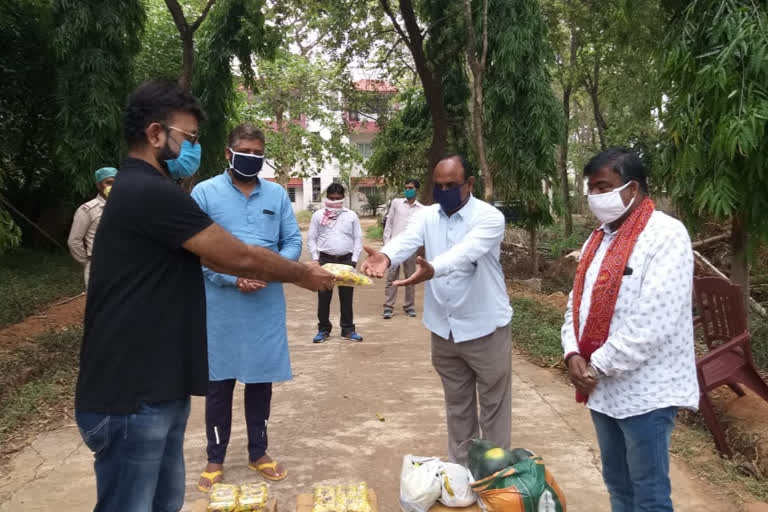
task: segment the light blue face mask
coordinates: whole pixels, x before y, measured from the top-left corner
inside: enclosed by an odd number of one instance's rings
[[[181,145],[181,149],[178,157],[165,160],[169,173],[172,177],[177,179],[184,178],[194,175],[199,169],[201,158],[201,147],[199,143],[192,144],[188,140],[184,140]]]

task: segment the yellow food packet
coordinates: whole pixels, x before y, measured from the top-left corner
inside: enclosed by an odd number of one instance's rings
[[[335,512],[336,491],[334,487],[326,486],[319,486],[314,489],[313,504],[313,512]]]
[[[208,512],[236,512],[238,506],[239,486],[231,484],[224,484],[218,483],[213,485],[210,492],[210,500],[207,509]]]
[[[238,500],[237,512],[248,512],[261,510],[266,506],[269,494],[268,487],[265,483],[261,482],[262,483],[249,483],[241,485]]]
[[[341,264],[329,263],[321,266],[336,277],[336,286],[367,286],[372,284],[372,281],[366,276],[356,271],[353,266]]]

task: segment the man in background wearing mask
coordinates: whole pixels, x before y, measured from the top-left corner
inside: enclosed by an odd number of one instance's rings
[[[197,141],[198,123],[206,117],[197,99],[173,81],[154,80],[143,83],[130,95],[122,123],[129,155],[122,163],[95,239],[75,404],[76,420],[84,441],[94,454],[97,485],[96,511],[179,511],[183,505],[185,486],[183,439],[190,407],[190,395],[206,395],[208,382],[205,290],[201,264],[222,273],[265,282],[293,282],[309,290],[331,289],[335,278],[317,266],[298,263],[265,248],[247,245],[213,222],[173,180],[193,175],[198,169],[201,151]]]
[[[423,205],[415,198],[420,185],[418,180],[412,179],[406,182],[404,194],[405,198],[393,199],[390,206],[383,235],[384,245],[398,235],[405,229],[413,214],[423,209]],[[392,319],[397,292],[397,288],[392,283],[399,279],[400,270],[402,266],[404,279],[409,279],[414,272],[416,258],[414,254],[400,265],[391,267],[387,275],[384,309],[383,315],[384,319]],[[415,304],[415,285],[407,285],[405,292],[405,301],[402,308],[409,317],[416,317]]]
[[[499,259],[501,242],[504,236],[505,222],[503,214],[492,206],[471,196],[476,178],[465,158],[453,154],[438,162],[433,173],[435,204],[418,213],[403,232],[378,251],[365,247],[368,256],[361,269],[371,277],[383,277],[389,268],[399,265],[424,245],[426,258],[417,257],[417,269],[410,278],[395,282],[394,286],[406,286],[426,281],[423,323],[431,331],[432,362],[443,383],[445,398],[450,458],[457,463],[467,464],[467,440],[481,437],[505,448],[510,448],[511,424],[511,345],[509,326],[512,316],[502,268]]]
[[[693,337],[692,308],[693,255],[688,232],[681,222],[657,210],[649,197],[645,169],[637,156],[627,149],[609,149],[595,156],[585,167],[584,174],[588,181],[589,207],[602,225],[590,236],[582,251],[561,334],[569,376],[577,391],[577,400],[589,406],[600,446],[604,478],[614,512],[649,510],[660,512],[673,510],[669,477],[669,443],[678,407],[696,408],[699,401]]]
[[[68,239],[68,244],[72,257],[84,267],[84,278],[86,290],[89,282],[90,266],[94,239],[104,208],[109,191],[115,180],[117,169],[110,167],[102,167],[95,172],[95,180],[98,191],[98,195],[93,199],[83,204],[76,210]]]
[[[248,437],[249,468],[272,480],[283,480],[287,475],[287,471],[267,454],[267,422],[269,418],[273,383],[292,379],[286,327],[286,304],[282,284],[249,279],[204,268],[207,316],[209,381],[206,400],[207,466],[197,486],[201,491],[208,492],[213,484],[223,479],[222,471],[231,432],[233,393],[236,381],[244,382],[245,412]],[[287,193],[281,185],[257,178],[264,161],[265,138],[263,133],[252,125],[243,124],[234,128],[229,136],[226,156],[230,166],[225,172],[197,185],[191,196],[213,220],[248,245],[263,247],[295,262],[301,255],[302,236]]]
[[[356,267],[362,248],[363,237],[358,215],[344,206],[345,188],[340,183],[332,183],[327,189],[325,207],[315,212],[312,217],[307,238],[307,243],[312,259],[320,264],[333,263],[349,265]],[[359,342],[364,340],[355,330],[353,311],[353,287],[338,286],[341,315],[340,321],[342,338]],[[329,338],[332,327],[330,320],[330,305],[333,293],[329,290],[318,292],[318,334],[313,338],[313,343],[322,343]]]

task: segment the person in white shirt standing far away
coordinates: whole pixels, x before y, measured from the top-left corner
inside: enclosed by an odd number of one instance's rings
[[[313,260],[322,265],[329,263],[349,265],[355,268],[362,250],[363,238],[359,217],[354,211],[344,208],[345,189],[340,183],[332,183],[327,189],[325,207],[315,212],[312,217],[307,237],[307,245]],[[340,324],[342,338],[362,343],[363,339],[355,330],[353,311],[353,299],[354,287],[340,286],[338,288],[341,315]],[[332,327],[329,317],[333,290],[318,291],[318,334],[313,338],[313,343],[322,343],[329,338]]]
[[[577,399],[590,409],[601,452],[604,480],[609,492],[612,512],[669,512],[673,510],[669,472],[669,443],[678,407],[696,409],[699,401],[693,337],[692,306],[693,255],[688,232],[681,222],[656,210],[648,194],[646,172],[640,159],[628,149],[613,148],[598,154],[585,167],[584,174],[588,181],[589,207],[602,225],[590,236],[582,251],[561,334],[569,376],[577,391]]]
[[[424,245],[426,258],[417,257],[416,271],[410,278],[395,282],[395,286],[406,286],[426,281],[423,323],[431,331],[432,362],[443,383],[446,404],[449,452],[452,461],[467,464],[467,440],[482,437],[504,448],[510,448],[511,424],[511,344],[509,326],[513,312],[510,306],[499,256],[505,229],[505,216],[495,208],[471,195],[475,180],[472,169],[462,156],[451,155],[438,162],[433,172],[435,204],[416,213],[407,228],[379,251],[365,246],[368,257],[362,266],[363,272],[372,277],[384,277],[388,269],[400,264]]]
[[[413,215],[425,207],[415,198],[420,185],[417,179],[411,179],[406,182],[404,193],[405,197],[393,199],[388,212],[383,237],[383,241],[385,245],[405,229]],[[389,270],[387,277],[383,318],[391,320],[398,290],[393,284],[399,277],[401,267],[406,280],[414,273],[416,266],[416,255],[413,255],[398,266],[392,266]],[[404,312],[410,317],[416,317],[415,304],[415,285],[405,286],[405,300],[403,306]]]

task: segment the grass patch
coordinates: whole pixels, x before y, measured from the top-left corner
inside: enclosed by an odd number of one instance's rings
[[[313,214],[314,213],[308,210],[302,210],[296,213],[297,222],[301,223],[309,223],[312,217]]]
[[[0,327],[19,322],[45,305],[58,298],[76,295],[84,290],[82,269],[68,254],[46,252],[37,250],[19,249],[0,256]]]
[[[749,475],[749,463],[744,457],[737,454],[733,459],[727,459],[720,457],[716,450],[710,433],[704,424],[701,415],[695,412],[683,410],[679,412],[676,427],[672,434],[671,446],[670,450],[672,454],[686,460],[689,469],[701,479],[718,484],[717,489],[735,502],[744,501],[745,496],[740,493],[741,489],[759,501],[768,501],[768,486],[764,481],[760,481]]]
[[[557,308],[540,303],[533,299],[522,297],[512,297],[511,302],[514,312],[514,316],[510,326],[514,342],[518,347],[543,364],[550,366],[558,362],[562,358],[561,329],[563,321],[563,315]]]
[[[19,344],[9,353],[3,354],[0,360],[0,446],[4,445],[11,439],[23,435],[52,420],[60,419],[62,408],[71,409],[75,383],[77,378],[82,331],[80,327],[64,329],[44,334],[35,338],[31,342]]]
[[[375,225],[367,228],[366,233],[366,238],[375,240],[376,239],[383,239],[383,229],[380,225]]]

